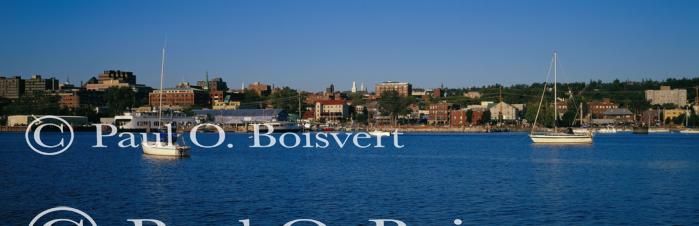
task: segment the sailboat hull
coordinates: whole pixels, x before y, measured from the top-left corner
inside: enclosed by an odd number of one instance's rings
[[[533,143],[552,144],[591,144],[593,141],[591,135],[566,134],[546,135],[548,134],[530,134],[530,137]]]
[[[144,154],[149,155],[161,156],[184,157],[189,157],[189,151],[190,147],[186,146],[172,145],[167,145],[167,143],[163,143],[150,141],[146,141],[141,144]]]

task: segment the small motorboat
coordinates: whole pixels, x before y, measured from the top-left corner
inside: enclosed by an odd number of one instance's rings
[[[599,133],[603,133],[607,134],[612,133],[616,133],[618,132],[617,128],[616,128],[612,126],[606,126],[608,127],[601,128],[596,131]]]
[[[390,132],[377,130],[375,130],[368,133],[371,135],[374,136],[390,136]]]

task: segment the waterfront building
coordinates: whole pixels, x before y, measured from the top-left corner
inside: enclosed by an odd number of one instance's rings
[[[385,92],[390,91],[395,91],[401,96],[410,96],[412,93],[412,86],[411,84],[406,82],[401,82],[387,81],[380,83],[376,84],[375,89],[376,96],[379,97]]]
[[[652,125],[656,125],[659,122],[660,118],[660,111],[655,109],[648,109],[650,110],[643,111],[641,114],[640,122],[643,123]]]
[[[630,123],[634,121],[634,115],[631,111],[626,108],[610,108],[612,109],[607,109],[603,114],[603,115],[602,119],[611,120],[612,120],[616,123]]]
[[[455,107],[451,104],[446,102],[447,101],[442,101],[437,103],[431,104],[429,106],[428,124],[435,125],[448,125],[449,123],[449,117],[450,111]]]
[[[315,115],[315,119],[319,121],[332,122],[338,122],[348,115],[349,111],[349,108],[345,100],[320,100],[315,103],[315,109],[314,107]]]
[[[15,76],[11,77],[0,77],[0,97],[11,99],[16,99],[20,97],[24,94],[24,80],[22,80],[20,76]]]
[[[249,84],[247,89],[250,90],[255,93],[259,96],[267,96],[271,94],[271,86],[263,83],[257,82]]]
[[[184,108],[194,106],[205,106],[209,105],[209,97],[206,93],[201,90],[192,88],[172,88],[170,89],[156,90],[150,93],[149,94],[149,105],[153,107],[158,107],[160,104],[160,94],[162,91],[162,104],[163,108],[175,108],[173,109]]]
[[[645,90],[645,96],[646,100],[650,102],[653,105],[673,104],[677,106],[683,106],[687,104],[687,90],[683,89],[673,89],[669,86],[661,86],[659,90]]]
[[[512,120],[516,120],[517,118],[517,108],[511,105],[504,102],[500,102],[490,107],[489,110],[491,114],[493,120],[503,120],[507,121]]]
[[[33,95],[39,93],[44,93],[53,91],[58,90],[59,83],[57,79],[53,78],[45,79],[40,75],[33,75],[31,78],[24,81],[24,95]]]
[[[603,113],[609,109],[614,109],[618,108],[617,104],[613,102],[608,98],[604,98],[600,101],[594,101],[588,102],[588,106],[590,113],[591,114],[593,118],[599,118],[599,119],[603,118]]]
[[[458,109],[460,110],[452,110],[450,113],[450,118],[449,123],[451,127],[461,127],[468,126],[469,124],[467,114],[467,110],[463,109]]]
[[[663,115],[663,119],[664,121],[671,120],[681,116],[687,111],[684,109],[676,108],[678,109],[663,109],[662,111]]]

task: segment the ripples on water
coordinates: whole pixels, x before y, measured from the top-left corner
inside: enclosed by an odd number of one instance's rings
[[[699,224],[699,135],[653,134],[645,136],[622,134],[597,136],[594,145],[532,145],[524,133],[495,134],[408,134],[400,138],[406,147],[402,149],[361,150],[352,148],[339,149],[249,149],[248,135],[228,133],[228,139],[237,145],[232,149],[209,150],[193,149],[191,158],[176,160],[143,156],[139,149],[92,149],[95,134],[79,133],[74,146],[62,155],[51,157],[41,156],[28,149],[21,134],[0,134],[0,217],[6,225],[25,225],[38,213],[54,206],[70,206],[86,211],[101,225],[129,225],[125,220],[129,218],[152,218],[162,220],[170,225],[240,225],[237,220],[250,218],[252,225],[280,225],[292,219],[311,218],[333,225],[370,225],[367,219],[382,218],[400,219],[411,225],[452,225],[455,218],[463,219],[465,225],[480,224],[632,224]],[[206,134],[204,139],[213,142],[214,137]],[[116,146],[112,139],[107,145]]]

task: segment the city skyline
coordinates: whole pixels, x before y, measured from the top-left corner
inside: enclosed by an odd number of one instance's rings
[[[692,12],[698,4],[690,1],[665,3],[644,1],[543,3],[537,5],[514,2],[446,1],[433,4],[414,2],[305,2],[251,2],[188,4],[180,2],[122,2],[118,3],[104,2],[8,2],[2,3],[3,32],[7,34],[0,37],[0,75],[5,76],[38,74],[78,83],[109,69],[133,71],[140,83],[157,88],[161,47],[167,38],[166,88],[182,81],[194,82],[202,79],[207,70],[211,77],[221,77],[234,88],[257,81],[311,91],[319,91],[331,83],[341,90],[350,90],[352,81],[365,82],[371,92],[375,83],[389,80],[410,82],[421,88],[431,88],[446,84],[450,87],[467,87],[499,83],[504,85],[541,82],[545,79],[551,52],[556,49],[561,53],[562,69],[561,81],[664,79],[670,77],[696,77],[699,71],[695,65],[699,58],[699,28],[692,23],[699,20]]]

